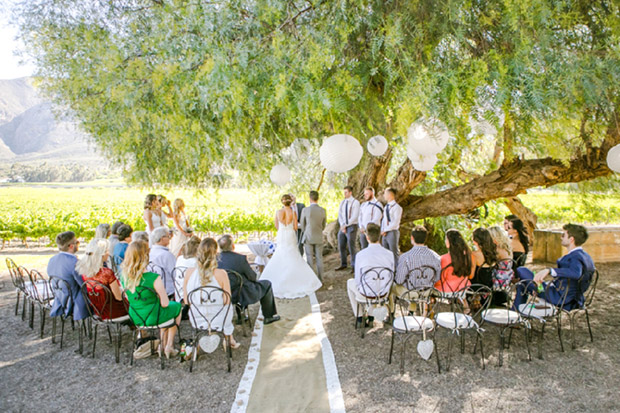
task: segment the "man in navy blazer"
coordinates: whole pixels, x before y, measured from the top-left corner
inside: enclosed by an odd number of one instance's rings
[[[72,315],[74,320],[81,320],[89,316],[86,304],[80,290],[83,280],[80,274],[75,271],[75,266],[78,260],[75,254],[78,249],[79,242],[72,231],[67,231],[57,235],[56,240],[59,249],[59,253],[51,258],[48,263],[47,270],[48,276],[54,276],[62,279],[68,283],[71,291],[71,301],[64,295],[66,292],[63,285],[59,285],[59,288],[54,291],[55,297],[50,313],[51,317]]]
[[[567,224],[563,226],[563,232],[561,241],[563,246],[567,248],[568,253],[557,261],[557,268],[549,268],[541,270],[534,275],[531,270],[524,267],[517,268],[516,273],[521,280],[534,280],[538,285],[550,277],[553,287],[546,289],[546,296],[540,292],[539,296],[554,305],[560,305],[564,294],[568,287],[564,308],[570,310],[582,306],[585,300],[584,293],[590,285],[595,269],[594,263],[589,255],[580,246],[585,243],[588,237],[587,229],[581,225]],[[516,309],[522,303],[524,293],[523,288],[518,288],[514,305]]]
[[[231,293],[232,297],[238,297],[238,302],[243,308],[260,301],[262,310],[264,317],[264,324],[268,324],[277,321],[281,318],[277,313],[271,282],[267,280],[257,280],[256,274],[251,268],[245,256],[244,255],[233,252],[234,247],[233,238],[229,235],[224,235],[218,241],[221,252],[218,256],[218,269],[235,271],[241,275],[243,279],[243,286],[240,291],[237,277],[231,277],[229,273]]]

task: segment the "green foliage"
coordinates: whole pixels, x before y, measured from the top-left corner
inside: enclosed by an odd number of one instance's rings
[[[44,163],[37,165],[16,164],[11,165],[8,175],[9,182],[81,182],[93,180],[96,176],[96,172],[85,166],[74,163],[66,165],[51,165]]]
[[[448,124],[454,138],[430,178],[424,193],[446,185],[458,185],[464,179],[453,171],[484,172],[498,167],[491,153],[496,144],[505,147],[505,156],[541,157],[550,155],[565,160],[603,139],[612,113],[616,110],[620,81],[620,27],[617,2],[578,0],[407,1],[359,0],[310,1],[230,0],[213,2],[170,0],[158,1],[136,0],[21,0],[15,19],[37,65],[41,87],[58,102],[70,106],[106,156],[123,167],[129,180],[146,184],[180,184],[203,187],[232,169],[242,171],[242,177],[253,182],[286,154],[280,152],[297,139],[314,140],[335,133],[349,133],[364,141],[376,134],[402,138],[411,122],[424,115],[436,115]],[[470,119],[485,120],[500,130],[496,137],[472,134]]]

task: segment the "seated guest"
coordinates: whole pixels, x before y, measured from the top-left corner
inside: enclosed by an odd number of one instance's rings
[[[111,234],[111,230],[110,225],[106,223],[102,223],[97,226],[95,232],[94,238],[103,239],[107,239]]]
[[[72,231],[67,231],[57,235],[56,242],[60,252],[49,260],[47,271],[48,276],[54,276],[60,278],[68,283],[71,290],[72,301],[68,301],[65,297],[59,296],[64,290],[63,285],[59,285],[60,291],[54,291],[55,295],[50,313],[51,317],[72,315],[74,320],[81,320],[89,317],[88,309],[81,293],[80,288],[83,283],[82,277],[75,271],[75,267],[78,260],[75,255],[78,249],[79,242]],[[69,303],[68,307],[64,309],[64,303]]]
[[[473,233],[473,238],[474,250],[473,255],[475,266],[475,274],[471,281],[472,284],[479,284],[484,285],[490,288],[493,288],[493,272],[498,260],[497,248],[488,230],[484,228],[476,228]]]
[[[503,223],[504,229],[507,233],[509,231],[510,227],[510,221],[511,221],[519,218],[515,215],[511,214],[506,216],[505,215]]]
[[[392,251],[385,248],[380,244],[381,234],[381,227],[373,222],[367,224],[365,233],[369,246],[357,253],[356,257],[355,276],[347,281],[347,289],[353,313],[357,314],[358,297],[370,297],[375,294],[379,297],[383,297],[389,293],[392,282],[392,277],[380,272],[384,279],[380,281],[375,285],[368,283],[369,279],[363,278],[365,273],[372,268],[387,268],[393,273],[395,269],[395,257]],[[360,326],[362,322],[362,317],[356,318],[356,325]],[[371,326],[375,318],[370,316],[367,323]]]
[[[474,260],[470,249],[459,231],[455,229],[449,229],[446,233],[445,242],[449,252],[441,256],[441,264],[442,270],[440,280],[435,283],[435,288],[443,292],[455,292],[471,285],[470,279],[474,276],[475,268]]]
[[[513,254],[513,260],[519,265],[524,265],[529,249],[529,240],[523,222],[517,218],[510,221],[508,225],[508,234],[511,239],[511,243]]]
[[[162,329],[161,343],[159,351],[161,355],[162,347],[167,358],[174,356],[179,353],[174,348],[174,342],[177,326],[180,322],[181,304],[169,300],[168,295],[160,275],[152,272],[146,272],[149,261],[149,247],[147,243],[140,241],[131,243],[127,249],[122,266],[123,284],[129,305],[129,316],[136,325],[155,326],[175,318],[175,325],[168,328]],[[140,294],[136,293],[138,287],[147,287],[154,290],[155,294],[143,289]]]
[[[413,289],[421,289],[432,288],[439,279],[441,274],[441,264],[440,257],[436,252],[425,246],[427,235],[427,231],[425,227],[421,226],[416,226],[411,233],[411,240],[413,247],[408,251],[400,256],[394,282],[391,289],[390,300],[390,312],[394,312],[394,298],[399,297],[407,291]]]
[[[113,258],[117,266],[121,265],[124,259],[126,250],[129,244],[132,240],[132,235],[133,229],[128,225],[123,224],[118,228],[117,232],[119,241],[114,248],[113,253]]]
[[[522,280],[534,280],[537,284],[545,286],[544,280],[548,278],[553,285],[542,293],[538,293],[538,296],[555,305],[560,305],[566,288],[568,289],[563,309],[570,310],[582,306],[585,299],[583,294],[589,286],[595,271],[595,267],[591,258],[581,247],[588,238],[588,232],[584,226],[573,224],[565,224],[563,228],[561,242],[562,246],[566,247],[568,252],[557,261],[557,268],[545,268],[534,275],[531,270],[524,267],[517,268],[516,275]],[[526,293],[519,285],[514,304],[516,309],[523,301],[523,297]],[[533,284],[530,288],[536,288]]]
[[[493,226],[488,228],[488,230],[492,238],[497,250],[498,258],[496,269],[493,274],[493,288],[496,290],[508,287],[514,277],[514,269],[513,271],[514,262],[512,256],[512,249],[510,240],[506,232],[498,226]]]
[[[222,332],[229,338],[231,348],[237,348],[241,345],[232,336],[234,329],[232,322],[233,313],[229,297],[221,293],[211,293],[208,300],[193,300],[189,302],[191,292],[198,288],[208,286],[220,288],[230,295],[231,291],[228,276],[225,270],[217,269],[217,242],[211,238],[206,238],[200,243],[197,253],[197,267],[189,269],[185,277],[184,288],[185,303],[190,305],[190,321],[193,327],[203,329],[209,329]],[[222,310],[222,305],[228,305],[229,309]]]
[[[149,241],[149,233],[145,231],[136,231],[132,233],[131,241],[143,241],[147,243],[148,245]]]
[[[152,271],[157,272],[161,276],[167,293],[170,299],[173,299],[174,293],[174,286],[172,274],[176,264],[176,257],[169,251],[168,246],[169,245],[171,236],[170,231],[167,227],[159,227],[154,229],[150,236],[150,243],[151,247],[150,252],[150,260],[149,264],[152,264]]]
[[[181,250],[181,255],[177,258],[176,265],[177,270],[175,273],[175,277],[174,281],[176,288],[176,292],[180,296],[176,296],[177,301],[181,301],[184,297],[183,292],[184,279],[181,278],[187,273],[188,268],[196,268],[197,264],[197,260],[196,256],[199,245],[201,241],[197,236],[192,236],[189,240],[185,242]],[[184,317],[186,315],[184,311]]]
[[[109,238],[110,245],[109,249],[113,252],[116,245],[119,241],[118,234],[118,230],[124,223],[120,221],[116,221],[113,225],[111,229],[111,234]]]
[[[122,300],[122,294],[119,282],[112,270],[103,266],[104,262],[109,258],[109,242],[104,239],[93,239],[86,247],[85,255],[79,260],[76,266],[76,272],[83,277],[84,281],[93,280],[98,282],[108,287],[112,293],[109,304],[105,302],[105,297],[100,287],[94,290],[100,294],[94,295],[89,295],[89,300],[96,308],[96,314],[100,315],[102,319],[118,318],[127,315],[126,308]],[[93,284],[87,284],[88,291],[93,292]]]
[[[239,292],[236,278],[230,277],[231,284],[232,297],[238,297],[239,303],[243,308],[249,305],[260,301],[262,310],[264,317],[264,324],[269,324],[281,319],[277,313],[271,282],[267,280],[258,280],[255,272],[253,271],[244,255],[233,252],[234,248],[233,238],[229,235],[224,235],[217,241],[221,251],[217,260],[218,268],[225,270],[232,270],[240,274],[243,279],[243,288]]]

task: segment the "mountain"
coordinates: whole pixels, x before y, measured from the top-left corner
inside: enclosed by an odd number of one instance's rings
[[[0,80],[0,159],[2,163],[31,162],[41,160],[50,163],[60,163],[79,162],[83,164],[100,164],[104,161],[87,143],[87,136],[73,119],[66,117],[62,118],[55,115],[53,104],[40,97],[29,78],[21,78],[10,80]]]

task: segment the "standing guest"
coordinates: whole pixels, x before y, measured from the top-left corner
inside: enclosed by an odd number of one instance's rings
[[[96,308],[96,314],[100,315],[102,319],[113,319],[127,315],[127,311],[122,297],[122,293],[119,282],[112,270],[103,266],[109,256],[109,242],[104,239],[93,239],[86,247],[85,255],[79,260],[76,266],[77,273],[81,275],[84,281],[93,280],[109,288],[112,293],[109,303],[106,303],[105,296],[100,288],[95,287],[95,290],[98,294],[89,295],[89,300]],[[87,283],[87,288],[89,292],[93,292],[93,285]]]
[[[511,214],[506,216],[505,215],[503,223],[504,229],[507,233],[509,231],[510,227],[510,221],[511,221],[519,218],[515,215]]]
[[[94,238],[97,239],[106,239],[112,234],[110,225],[106,223],[102,223],[97,226],[95,232]]]
[[[295,195],[289,194],[292,199],[292,205],[291,205],[294,217],[298,224],[297,234],[298,244],[300,253],[303,257],[304,249],[302,239],[303,233],[302,229],[300,225],[301,221],[301,216],[303,211],[306,206],[302,203],[297,203]]]
[[[396,191],[392,188],[388,188],[384,191],[384,195],[387,202],[386,206],[385,206],[381,224],[382,245],[393,252],[396,265],[398,267],[398,245],[400,234],[399,228],[402,215],[402,207],[395,202]]]
[[[111,230],[111,234],[108,240],[109,240],[110,244],[110,251],[112,251],[113,252],[116,245],[119,241],[118,234],[118,230],[124,223],[120,221],[116,221],[112,226]]]
[[[472,284],[481,284],[493,289],[493,275],[494,269],[499,259],[496,246],[488,230],[484,228],[477,228],[473,233],[473,238],[474,250],[473,254],[475,266],[475,274],[472,280]]]
[[[399,258],[398,266],[396,271],[394,284],[392,285],[390,299],[390,312],[394,312],[394,298],[399,297],[407,291],[414,289],[420,289],[432,288],[436,282],[440,279],[441,271],[441,260],[439,255],[425,245],[427,237],[427,231],[425,227],[417,225],[411,232],[411,240],[413,247]]]
[[[158,227],[150,234],[150,243],[151,247],[150,252],[150,264],[153,264],[153,271],[157,273],[161,276],[163,284],[168,295],[172,299],[174,292],[173,274],[172,274],[176,264],[176,257],[170,252],[168,248],[171,236],[170,231],[167,227]]]
[[[65,292],[61,285],[59,291],[55,291],[56,296],[53,302],[50,314],[51,317],[72,315],[75,321],[90,317],[80,289],[84,279],[75,271],[75,267],[78,260],[75,254],[77,253],[79,242],[72,231],[67,231],[57,235],[56,240],[59,249],[59,253],[50,259],[47,268],[47,275],[54,276],[62,279],[70,285],[73,307],[64,308],[62,304],[70,302],[59,294]]]
[[[167,226],[167,219],[173,217],[173,213],[171,203],[165,196],[160,194],[161,195],[157,195],[158,205],[158,211],[162,219],[162,226]],[[167,206],[167,212],[163,210]]]
[[[359,224],[359,228],[360,232],[359,237],[360,244],[362,249],[366,248],[369,244],[365,235],[366,226],[371,222],[380,226],[381,224],[383,212],[383,205],[375,197],[375,192],[373,187],[366,187],[364,190],[364,196],[365,202],[362,203],[360,207]]]
[[[508,234],[511,239],[511,243],[513,254],[513,258],[517,265],[521,266],[525,264],[526,258],[529,251],[529,240],[523,222],[519,219],[514,219],[509,222],[509,227]]]
[[[173,204],[173,212],[174,232],[175,234],[170,245],[170,252],[176,257],[178,256],[183,246],[190,236],[192,231],[189,220],[185,212],[185,205],[183,200],[179,198],[176,198]]]
[[[435,283],[435,288],[443,292],[455,292],[471,285],[470,279],[474,276],[475,268],[475,263],[473,259],[472,252],[459,231],[455,229],[450,229],[446,232],[445,243],[449,252],[441,257],[441,264],[442,270],[440,280]]]
[[[545,268],[534,275],[532,271],[524,267],[517,268],[516,273],[521,280],[532,280],[546,288],[543,292],[537,293],[539,297],[555,305],[560,305],[567,288],[563,309],[570,310],[581,307],[584,303],[584,293],[588,288],[592,280],[592,276],[596,270],[592,258],[580,247],[588,240],[588,232],[584,226],[573,224],[565,224],[563,228],[561,243],[563,247],[567,248],[567,254],[557,260],[557,268]],[[518,286],[514,305],[516,309],[523,301],[523,297],[526,293],[521,285]],[[550,278],[553,286],[548,288],[543,281]],[[534,292],[535,285],[531,285],[532,290],[527,293]]]
[[[136,231],[132,233],[131,238],[132,241],[143,241],[147,243],[148,245],[149,241],[149,235],[147,231]]]
[[[233,238],[229,235],[224,235],[217,241],[221,251],[217,259],[217,267],[223,270],[231,270],[240,274],[243,279],[243,285],[240,291],[235,278],[229,278],[229,281],[234,279],[234,282],[229,282],[232,297],[238,297],[238,303],[244,308],[259,301],[264,317],[264,324],[269,324],[281,319],[277,312],[271,282],[268,280],[257,280],[256,274],[249,265],[247,259],[244,255],[233,252],[234,248]]]
[[[117,230],[119,241],[114,248],[113,253],[113,258],[117,266],[121,265],[124,259],[126,251],[130,242],[132,241],[132,237],[133,229],[128,225],[124,224]]]
[[[146,232],[150,235],[154,229],[160,227],[164,225],[164,217],[162,212],[161,214],[160,205],[156,194],[148,194],[145,199],[144,205],[144,209],[143,218],[146,224]]]
[[[358,253],[354,278],[347,281],[347,290],[351,305],[354,315],[357,315],[357,296],[363,296],[370,297],[374,292],[378,297],[382,297],[388,294],[393,280],[391,276],[387,277],[382,272],[383,278],[377,281],[380,283],[372,286],[369,282],[370,278],[362,280],[364,273],[372,268],[386,268],[393,272],[395,269],[394,256],[390,251],[381,246],[380,241],[380,237],[381,231],[379,226],[373,223],[369,223],[366,228],[366,236],[369,243],[369,246]],[[363,320],[361,316],[356,319],[356,326],[360,327]],[[371,315],[368,319],[368,325],[372,325],[374,318]]]
[[[197,236],[191,236],[191,238],[186,242],[181,250],[181,255],[177,258],[176,265],[177,270],[175,273],[175,277],[174,281],[176,288],[176,292],[180,296],[176,296],[177,301],[181,301],[184,297],[183,295],[184,279],[180,276],[184,276],[188,269],[197,267],[197,258],[196,258],[198,247],[201,241]],[[181,270],[185,269],[184,272]]]
[[[127,249],[125,259],[123,263],[123,284],[129,305],[129,315],[134,323],[140,325],[145,321],[145,326],[156,326],[175,318],[175,325],[168,328],[162,329],[161,342],[159,353],[163,350],[167,358],[174,356],[179,353],[174,347],[174,340],[177,327],[180,323],[181,303],[170,301],[162,280],[159,274],[146,271],[149,261],[149,248],[148,243],[137,241],[131,243]],[[147,287],[154,290],[155,294],[145,290],[137,293],[137,287]],[[154,304],[158,307],[153,308]]]
[[[301,219],[300,223],[302,231],[302,241],[305,249],[307,261],[309,265],[316,273],[320,281],[322,281],[323,267],[323,231],[326,225],[326,210],[318,205],[319,193],[316,191],[309,191],[310,206],[304,209],[301,214]],[[314,264],[316,259],[316,271]]]
[[[231,293],[230,283],[226,271],[217,268],[217,242],[211,238],[206,238],[200,243],[197,253],[197,267],[188,270],[185,280],[184,291],[185,303],[190,305],[190,322],[194,328],[211,329],[222,332],[229,338],[231,348],[237,348],[241,345],[232,336],[234,329],[232,322],[233,313],[229,306],[227,310],[222,310],[223,305],[231,305],[230,299]],[[221,288],[229,295],[211,293],[208,300],[188,301],[189,295],[193,290],[207,286]]]
[[[347,246],[348,251],[351,256],[351,265],[354,270],[355,266],[356,246],[356,241],[359,217],[360,207],[359,201],[352,196],[353,187],[347,185],[344,189],[344,195],[345,199],[340,203],[338,216],[338,220],[340,227],[338,234],[338,245],[341,261],[340,265],[335,271],[343,270],[347,268]]]

